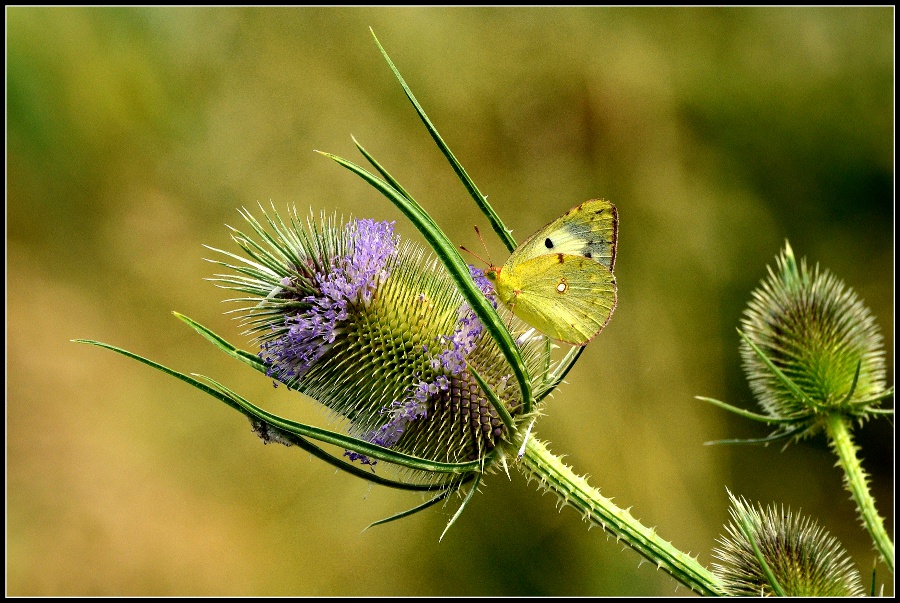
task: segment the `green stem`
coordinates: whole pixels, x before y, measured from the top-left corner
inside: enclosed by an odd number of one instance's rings
[[[894,546],[884,527],[883,520],[876,510],[874,500],[869,490],[867,477],[857,456],[857,447],[853,442],[847,421],[841,414],[832,414],[827,418],[826,425],[831,447],[838,456],[838,463],[844,471],[845,485],[852,495],[864,524],[872,537],[876,547],[892,574],[894,573]]]
[[[533,437],[528,440],[523,460],[518,466],[529,477],[537,477],[544,487],[556,493],[560,500],[572,506],[593,524],[599,525],[682,584],[702,595],[723,596],[722,586],[715,576],[695,559],[680,551],[656,534],[655,530],[644,526],[626,510],[618,507],[588,484],[584,478],[576,474],[540,442]]]

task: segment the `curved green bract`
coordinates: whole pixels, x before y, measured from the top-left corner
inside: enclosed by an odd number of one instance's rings
[[[441,501],[446,499],[455,489],[447,489],[442,491],[436,496],[429,500],[415,507],[369,524],[363,531],[378,525],[382,525],[391,522],[413,515],[428,508]]]
[[[343,434],[288,420],[261,409],[217,382],[207,377],[202,377],[212,385],[207,385],[191,377],[136,354],[109,344],[90,340],[74,340],[74,341],[102,347],[139,361],[189,384],[247,415],[285,432],[302,437],[306,437],[352,450],[367,456],[409,468],[438,473],[461,474],[480,470],[480,461],[472,461],[464,463],[443,463],[399,453]]]
[[[738,517],[738,524],[740,529],[749,542],[762,571],[777,597],[784,597],[786,594],[769,566],[760,550],[753,533],[752,528],[749,523],[749,519],[742,515]]]
[[[482,194],[443,140],[415,97],[396,67],[370,28],[373,37],[375,42],[407,96],[435,142],[450,163],[452,168],[459,178],[478,206],[491,223],[492,227],[507,248],[511,252],[518,246],[500,217],[488,203],[486,197]]]
[[[734,406],[716,399],[700,396],[695,396],[696,399],[707,402],[743,417],[756,421],[768,424],[789,423],[795,422],[795,419],[773,417],[756,413],[743,409]]]
[[[467,370],[472,375],[498,415],[510,434],[516,432],[516,426],[515,421],[497,395],[470,364]]]
[[[460,507],[450,520],[439,538],[439,542],[440,542],[449,529],[459,517],[477,490],[483,474],[479,473],[475,475],[475,483],[470,488]]]
[[[510,366],[522,392],[524,413],[530,412],[533,404],[530,382],[523,359],[509,332],[492,305],[474,283],[468,268],[453,244],[415,200],[402,194],[387,183],[361,167],[339,156],[319,151],[323,154],[362,178],[378,190],[401,210],[425,238],[452,278],[458,289],[499,347]]]
[[[202,377],[254,417],[287,432],[311,438],[323,442],[349,449],[367,456],[413,469],[418,469],[430,472],[445,473],[463,473],[479,469],[481,464],[477,461],[471,461],[464,463],[447,463],[434,461],[398,452],[346,435],[289,420],[261,409],[219,383],[207,377]]]
[[[238,359],[260,372],[267,374],[266,366],[258,356],[246,351],[237,348],[209,329],[198,323],[188,317],[177,312],[172,312],[178,319],[184,322],[215,345],[217,347],[229,355]]]

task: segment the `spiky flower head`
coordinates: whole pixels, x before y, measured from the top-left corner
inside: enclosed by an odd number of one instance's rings
[[[266,216],[268,231],[247,212],[241,212],[265,246],[233,229],[233,238],[250,258],[227,254],[243,263],[234,265],[218,262],[240,273],[217,277],[222,285],[251,295],[236,301],[250,302],[238,311],[261,348],[259,354],[275,382],[308,395],[332,411],[329,415],[360,440],[436,462],[456,462],[483,459],[509,438],[503,423],[470,371],[474,368],[513,416],[522,411],[521,394],[497,346],[466,303],[441,265],[415,244],[398,240],[392,223],[361,219],[341,223],[335,218],[307,219],[304,228],[294,209],[288,224],[276,213]],[[538,375],[538,346],[527,341],[521,345],[531,375]],[[471,268],[472,278],[491,300],[493,292],[480,270]],[[362,453],[348,450],[350,460],[376,464]]]
[[[726,527],[726,534],[718,539],[721,548],[715,549],[712,554],[723,563],[713,563],[713,571],[721,581],[726,595],[737,596],[772,596],[776,594],[787,596],[863,596],[863,590],[859,574],[845,550],[838,541],[810,519],[773,506],[753,508],[746,500],[737,498],[729,493],[731,501],[730,513],[732,520]]]
[[[798,264],[787,242],[774,270],[770,267],[768,276],[755,291],[742,320],[742,332],[747,338],[741,342],[740,352],[751,388],[767,415],[780,420],[807,421],[812,428],[823,414],[836,412],[862,418],[869,412],[872,404],[885,396],[885,368],[881,334],[872,314],[855,292],[826,270],[809,270],[804,259]]]

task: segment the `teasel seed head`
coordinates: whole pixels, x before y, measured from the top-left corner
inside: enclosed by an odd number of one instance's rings
[[[813,432],[824,414],[837,412],[859,419],[866,418],[871,408],[885,393],[885,367],[882,337],[873,315],[853,291],[827,270],[808,270],[805,260],[797,263],[790,245],[786,244],[773,269],[755,292],[742,320],[742,332],[746,337],[740,348],[744,368],[752,390],[765,412],[775,419],[809,424],[806,434]],[[747,341],[755,345],[782,374],[778,374]]]
[[[763,509],[760,504],[754,509],[744,498],[738,499],[729,493],[732,505],[730,511],[732,520],[726,527],[726,534],[719,538],[720,548],[714,549],[713,554],[722,564],[713,563],[713,571],[720,580],[727,596],[774,596],[778,587],[785,596],[862,596],[864,592],[859,574],[845,550],[838,541],[808,518],[773,506]],[[757,555],[757,549],[777,586],[773,584]]]

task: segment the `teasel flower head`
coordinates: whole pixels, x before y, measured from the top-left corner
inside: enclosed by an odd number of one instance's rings
[[[310,396],[330,410],[329,417],[359,441],[442,463],[480,460],[488,466],[501,447],[510,446],[508,431],[471,371],[475,369],[513,417],[523,411],[520,390],[500,352],[441,265],[414,243],[400,241],[391,223],[358,218],[343,223],[334,217],[300,220],[294,209],[287,224],[277,213],[265,214],[268,230],[246,211],[241,212],[263,245],[233,228],[233,238],[248,257],[228,254],[237,264],[218,262],[239,274],[217,275],[219,285],[249,294],[237,312],[259,346],[259,356],[273,381]],[[525,339],[520,346],[530,374],[541,378],[537,339]],[[490,283],[479,269],[470,268],[472,278],[496,308]],[[359,451],[348,449],[344,456],[369,466],[378,463]],[[412,479],[427,482],[429,477],[414,469]]]
[[[791,431],[808,435],[817,430],[824,416],[835,413],[858,419],[867,418],[879,401],[892,393],[885,389],[885,368],[882,336],[871,312],[852,290],[827,270],[808,269],[805,260],[797,263],[790,245],[786,243],[774,270],[770,267],[768,276],[755,291],[742,320],[740,353],[750,386],[762,408],[771,419],[792,425]]]
[[[713,563],[713,572],[720,580],[726,596],[862,596],[864,592],[859,574],[842,545],[810,519],[784,509],[753,507],[743,498],[739,499],[730,494],[731,506],[730,513],[732,520],[726,527],[726,534],[719,538],[720,548],[714,549],[713,554],[721,563]]]

